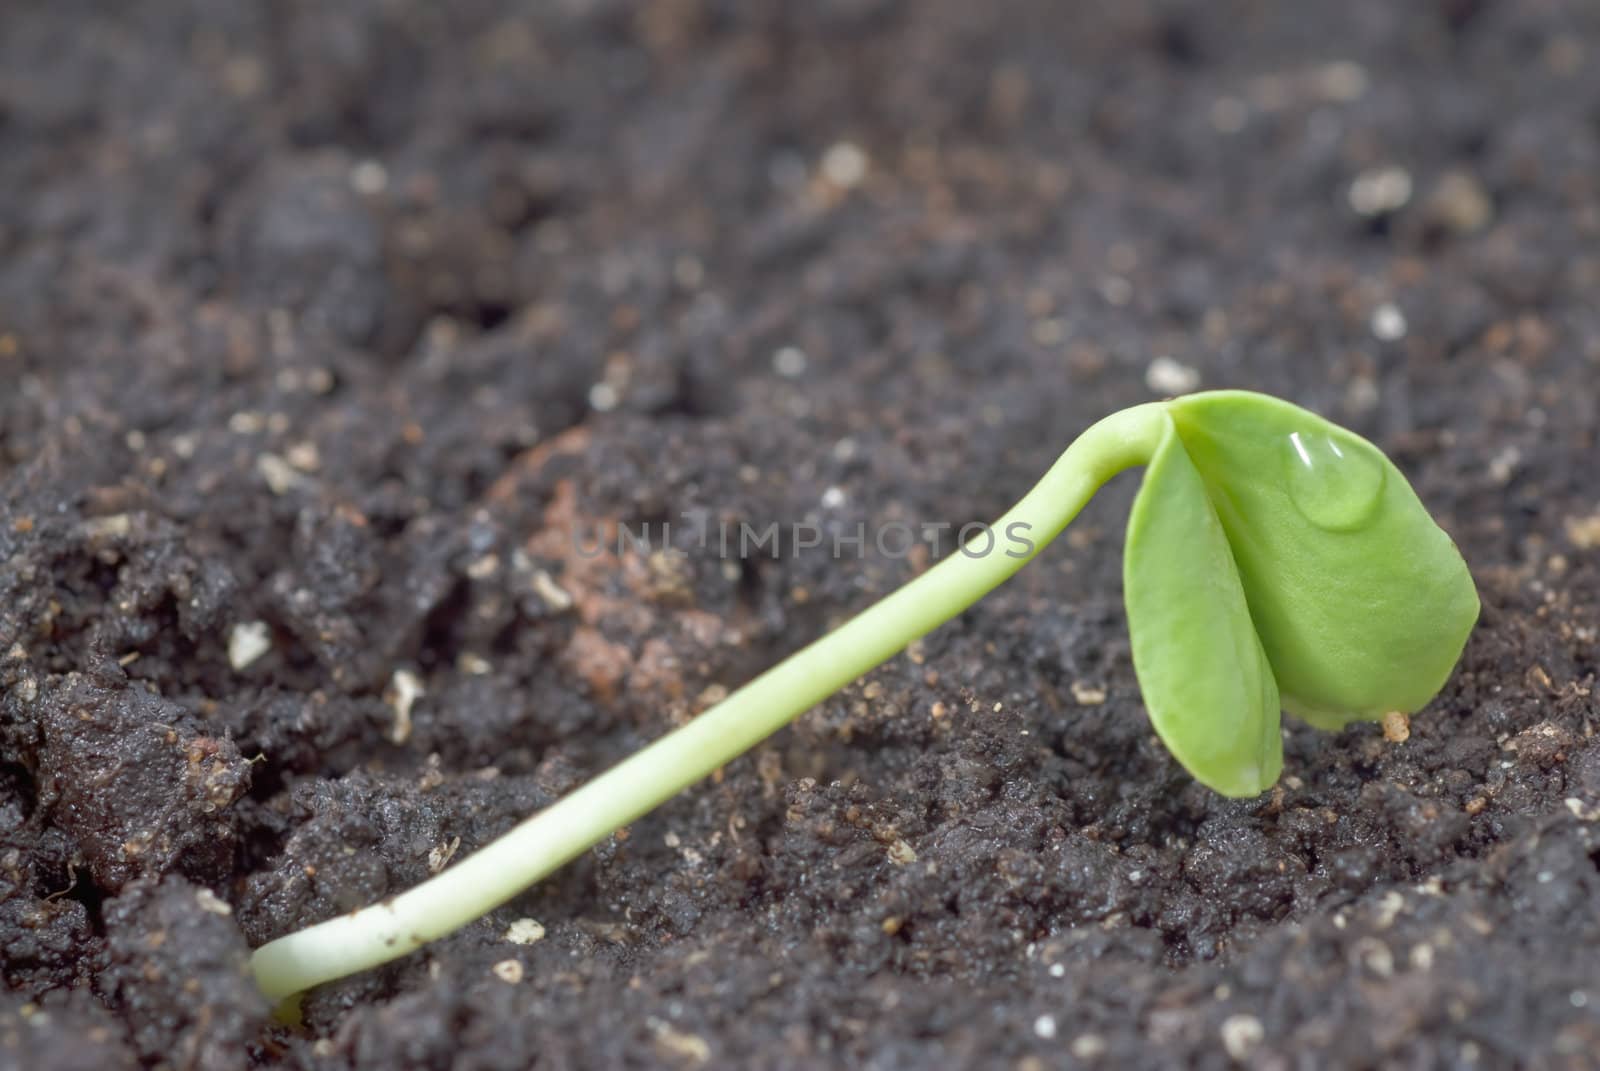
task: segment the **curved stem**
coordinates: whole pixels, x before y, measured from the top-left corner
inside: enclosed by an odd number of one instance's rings
[[[983,554],[971,544],[755,679],[684,726],[659,739],[530,818],[474,854],[401,895],[271,941],[255,951],[250,964],[261,990],[274,999],[395,959],[474,920],[508,900],[617,830],[732,760],[810,708],[964,610],[1004,581],[1061,532],[1100,486],[1118,472],[1149,460],[1169,421],[1164,403],[1147,403],[1109,416],[1080,435],[1026,496],[992,526],[993,542]],[[1033,546],[1024,554],[1022,537]]]

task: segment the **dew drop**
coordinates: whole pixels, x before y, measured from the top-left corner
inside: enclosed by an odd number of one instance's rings
[[[1294,432],[1288,438],[1288,481],[1291,499],[1301,514],[1318,527],[1332,531],[1351,531],[1362,527],[1371,519],[1381,499],[1385,480],[1384,466],[1371,447],[1354,439],[1317,432]]]

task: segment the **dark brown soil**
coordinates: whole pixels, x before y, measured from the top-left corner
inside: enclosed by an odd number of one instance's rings
[[[1600,8],[1587,0],[1275,3],[677,0],[641,7],[613,1],[10,3],[0,13],[0,817],[0,1066],[26,1068],[999,1067],[1600,1067],[1600,454]],[[1261,801],[1227,802],[1194,785],[1151,737],[1131,669],[1118,588],[1121,528],[1135,480],[1119,480],[1036,565],[961,619],[492,917],[406,960],[315,993],[303,1032],[277,1027],[242,970],[248,946],[413,885],[901,582],[920,564],[875,551],[730,562],[678,530],[682,558],[574,554],[573,529],[708,516],[735,524],[965,522],[998,515],[1090,420],[1181,383],[1183,371],[1316,407],[1389,449],[1472,563],[1485,608],[1458,674],[1399,744],[1367,725],[1331,736],[1292,726],[1283,783]],[[505,939],[520,918],[543,924],[536,944]]]

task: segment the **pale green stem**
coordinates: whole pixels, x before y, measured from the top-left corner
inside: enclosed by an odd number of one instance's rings
[[[1169,422],[1163,403],[1148,403],[1106,417],[1080,436],[1021,501],[992,526],[994,541],[989,554],[959,551],[849,621],[778,664],[680,728],[657,740],[460,862],[401,895],[271,941],[255,951],[250,963],[260,988],[274,1000],[399,957],[486,914],[608,836],[743,753],[810,708],[964,610],[1004,581],[1062,531],[1100,486],[1118,472],[1149,460]],[[1016,530],[1034,547],[1025,555],[1007,536]]]

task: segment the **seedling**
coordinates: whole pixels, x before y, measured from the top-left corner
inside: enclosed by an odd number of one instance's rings
[[[738,755],[990,592],[1060,533],[1099,487],[1126,467],[1148,466],[1127,527],[1123,584],[1134,666],[1153,727],[1171,753],[1197,780],[1224,796],[1250,797],[1272,786],[1282,769],[1281,708],[1325,729],[1420,709],[1445,684],[1479,612],[1477,596],[1464,561],[1395,466],[1373,445],[1303,409],[1257,393],[1225,391],[1136,406],[1099,421],[1076,440],[1031,491],[993,526],[993,532],[1028,532],[1029,552],[970,553],[976,540],[849,621],[764,673],[710,709],[527,820],[480,851],[402,895],[270,942],[253,953],[252,968],[262,989],[274,999],[388,961],[471,922]]]

